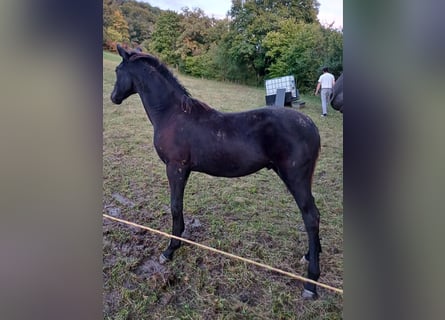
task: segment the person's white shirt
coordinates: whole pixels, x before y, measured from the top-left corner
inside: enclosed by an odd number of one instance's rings
[[[331,74],[327,72],[325,73],[324,73],[320,76],[318,81],[321,85],[321,89],[324,89],[333,88],[333,87],[335,80],[334,76]]]

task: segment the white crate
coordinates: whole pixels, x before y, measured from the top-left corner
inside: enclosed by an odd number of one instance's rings
[[[293,98],[297,97],[296,85],[294,76],[282,76],[284,77],[272,78],[274,79],[265,80],[266,94],[268,96],[277,94],[276,93],[277,89],[286,89],[286,92],[290,92]]]

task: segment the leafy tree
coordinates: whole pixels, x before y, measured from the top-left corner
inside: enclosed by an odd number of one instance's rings
[[[107,43],[107,45],[113,47],[115,42],[125,42],[129,41],[129,30],[128,25],[120,10],[116,7],[107,18],[107,26],[104,26],[104,33],[103,37]]]
[[[267,51],[266,55],[270,60],[270,65],[268,68],[268,77],[270,78],[292,74],[296,77],[298,89],[303,92],[313,90],[319,75],[323,66],[329,66],[332,70],[334,66],[336,70],[342,69],[342,38],[341,34],[330,29],[326,30],[319,24],[296,23],[293,19],[288,19],[280,22],[280,29],[269,33],[264,40],[264,45]]]
[[[110,49],[109,45],[111,44],[111,40],[109,35],[107,33],[108,28],[111,26],[113,13],[114,11],[117,7],[113,5],[113,0],[103,0],[103,47],[109,49]]]
[[[178,52],[182,59],[191,56],[201,55],[207,52],[207,51],[210,46],[209,31],[212,26],[212,20],[208,17],[207,17],[202,9],[196,8],[190,11],[187,7],[183,9],[182,18],[180,23],[182,32],[178,39]]]
[[[148,4],[135,1],[126,1],[120,8],[129,26],[129,30],[130,42],[140,44],[145,40],[150,39],[151,33],[153,32],[155,23],[159,14],[160,14],[160,10],[156,10]]]
[[[181,21],[182,33],[178,39],[177,45],[180,58],[180,70],[191,75],[208,78],[221,79],[220,75],[221,69],[217,63],[216,56],[218,49],[218,44],[225,33],[227,33],[229,23],[228,19],[220,20],[206,16],[200,8],[191,10],[184,7]]]
[[[206,77],[221,80],[229,80],[228,73],[230,61],[226,55],[227,50],[224,50],[224,40],[227,36],[230,22],[227,18],[219,20],[212,18],[212,26],[209,30],[209,37],[210,45],[208,50],[206,54],[206,61],[208,62],[205,67],[209,69]]]
[[[324,40],[324,59],[323,64],[329,67],[331,72],[337,77],[342,73],[343,69],[343,35],[341,31],[329,27],[327,28],[323,28]]]
[[[280,21],[287,18],[291,18],[295,20],[310,23],[316,21],[319,3],[314,0],[283,0],[279,1],[261,0],[233,0],[230,14],[232,18],[231,33],[231,47],[228,53],[237,63],[249,72],[251,78],[258,84],[262,82],[269,64],[263,44],[263,40],[269,32],[273,32],[279,28]]]
[[[176,47],[177,40],[181,33],[180,18],[178,14],[173,11],[168,10],[162,12],[159,17],[155,25],[149,45],[149,50],[167,64],[176,65],[178,62],[177,45]]]
[[[149,40],[153,31],[157,19],[161,12],[161,8],[153,7],[149,4],[133,0],[103,0],[103,46],[107,49],[114,49],[116,40],[119,39],[118,42],[127,42],[131,46],[138,45]],[[122,37],[122,33],[113,26],[116,20],[115,13],[117,9],[126,21],[128,27],[128,31],[124,33],[124,37]]]
[[[158,57],[166,63],[178,67],[183,72],[195,76],[233,81],[246,84],[263,85],[263,79],[291,74],[296,75],[298,88],[301,92],[312,90],[321,71],[322,66],[328,66],[337,78],[342,69],[343,34],[337,30],[321,26],[317,19],[319,3],[315,0],[232,0],[230,18],[220,19],[210,18],[199,8],[190,9],[186,7],[180,14],[170,11],[166,11],[135,0],[104,0],[103,23],[104,47],[113,50],[116,42],[131,42],[130,45],[138,44]]]

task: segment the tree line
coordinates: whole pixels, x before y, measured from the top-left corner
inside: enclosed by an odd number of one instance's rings
[[[266,79],[288,75],[295,75],[299,92],[307,92],[313,89],[323,66],[328,66],[333,74],[338,77],[342,71],[343,41],[343,32],[320,24],[317,19],[319,3],[315,0],[232,0],[231,8],[224,20],[207,16],[201,8],[183,8],[180,13],[168,10],[162,10],[147,3],[130,0],[103,0],[103,46],[105,50],[115,50],[116,43],[121,43],[131,48],[139,47],[143,50],[155,55],[167,64],[183,73],[193,76],[252,85],[262,85]]]

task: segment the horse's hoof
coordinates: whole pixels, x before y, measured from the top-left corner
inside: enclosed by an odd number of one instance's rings
[[[161,254],[159,258],[159,262],[160,264],[164,264],[170,261],[170,259],[169,259],[163,254]]]
[[[304,289],[302,293],[302,297],[307,300],[314,300],[318,298],[318,294],[315,292],[309,291],[311,290]]]

